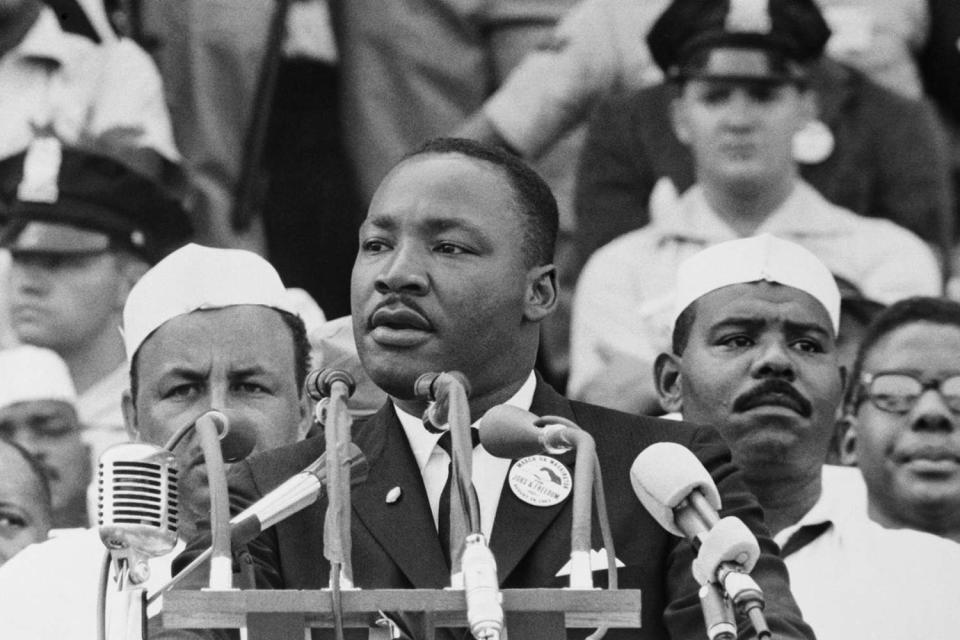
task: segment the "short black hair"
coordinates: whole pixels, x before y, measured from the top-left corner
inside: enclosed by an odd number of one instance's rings
[[[904,326],[923,322],[960,328],[960,303],[945,298],[922,296],[917,296],[898,301],[877,314],[867,329],[859,348],[853,366],[844,403],[846,412],[853,412],[862,400],[860,380],[864,363],[877,343],[884,337]]]
[[[302,397],[305,378],[310,369],[310,353],[311,349],[305,325],[302,319],[297,315],[284,310],[274,308],[291,331],[294,349],[295,381],[298,391],[298,395]],[[138,366],[139,348],[133,355],[130,365],[130,390],[132,398],[136,402],[138,387]]]
[[[404,160],[422,155],[456,153],[488,163],[502,171],[512,189],[518,212],[523,215],[525,230],[523,241],[523,251],[529,266],[538,266],[553,263],[555,247],[559,226],[559,212],[555,197],[546,182],[520,158],[501,147],[485,144],[471,139],[442,137],[429,140],[420,147],[405,156]]]
[[[675,355],[680,357],[688,344],[691,331],[696,318],[696,307],[697,301],[695,300],[685,308],[677,318],[674,325],[672,336],[672,350]]]
[[[38,459],[31,453],[16,442],[6,437],[0,437],[0,442],[7,444],[25,461],[31,473],[35,478],[41,490],[41,497],[44,503],[42,506],[48,513],[52,513],[52,495],[49,480],[46,473]]]

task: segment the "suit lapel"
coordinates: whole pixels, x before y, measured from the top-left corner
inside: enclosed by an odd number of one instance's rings
[[[533,506],[519,499],[509,486],[509,475],[503,486],[491,536],[490,546],[496,559],[500,583],[505,581],[534,544],[567,506],[571,499],[570,495],[559,504],[548,507]],[[556,415],[572,419],[572,412],[566,400],[547,385],[539,378],[530,411],[538,415]],[[573,472],[575,456],[574,451],[558,456],[550,456],[559,460]]]
[[[382,546],[386,553],[407,577],[414,588],[440,588],[448,585],[449,577],[423,484],[422,477],[402,427],[394,411],[389,402],[354,435],[356,443],[367,455],[371,467],[365,483],[355,488],[353,494],[353,508],[359,520]],[[387,493],[397,486],[401,491],[401,499],[389,505],[385,500]]]

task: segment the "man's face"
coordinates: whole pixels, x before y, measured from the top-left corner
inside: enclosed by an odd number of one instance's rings
[[[792,175],[795,167],[792,155],[793,135],[806,123],[812,112],[812,97],[793,85],[725,80],[690,80],[684,86],[673,107],[675,129],[680,140],[689,146],[694,157],[700,181],[740,184],[761,184]]]
[[[395,397],[411,398],[415,379],[426,372],[459,370],[468,377],[475,397],[492,391],[525,375],[533,365],[537,326],[528,314],[531,275],[543,269],[526,267],[522,247],[524,227],[505,176],[492,165],[456,154],[433,154],[411,158],[395,168],[379,187],[360,232],[360,247],[352,275],[352,310],[359,355],[373,382]]]
[[[921,393],[912,409],[905,414],[889,413],[878,408],[867,398],[857,407],[852,426],[855,461],[863,472],[870,494],[871,502],[894,520],[912,520],[912,515],[931,510],[960,510],[960,416],[950,410],[937,390],[927,389]],[[960,375],[960,327],[918,321],[896,329],[876,342],[863,363],[863,372],[875,376],[882,373],[905,373],[926,381]]]
[[[274,309],[253,305],[241,305],[206,311],[198,311],[176,317],[163,324],[143,342],[137,353],[138,390],[135,398],[125,398],[125,416],[131,429],[140,440],[162,446],[177,429],[194,421],[209,410],[227,411],[251,423],[257,431],[257,452],[297,441],[308,417],[301,404],[295,370],[295,357],[291,330]],[[189,462],[197,450],[192,447],[181,447],[176,451],[182,463]]]
[[[118,319],[129,286],[119,256],[109,252],[88,254],[65,254],[38,252],[21,252],[14,250],[10,276],[10,306],[13,328],[19,339],[26,343],[48,347],[63,355],[83,346],[108,331],[116,331]]]
[[[68,403],[56,400],[39,400],[16,403],[0,409],[0,436],[15,442],[34,455],[44,468],[51,488],[53,508],[60,509],[78,496],[84,494],[91,475],[88,447],[81,440],[81,427],[75,409]]]
[[[696,301],[696,313],[687,348],[682,355],[679,381],[684,419],[716,425],[732,450],[735,460],[750,474],[775,472],[792,468],[818,469],[825,459],[842,390],[842,375],[837,364],[831,320],[822,305],[806,292],[787,286],[761,282],[728,286],[706,294]]]
[[[0,439],[0,467],[3,471],[0,475],[0,566],[27,545],[45,540],[51,525],[50,515],[44,506],[43,492],[38,480],[21,455]]]

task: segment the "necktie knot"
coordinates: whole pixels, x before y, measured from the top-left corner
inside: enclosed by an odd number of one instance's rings
[[[443,432],[437,444],[449,455],[451,455],[452,438],[450,430],[448,430]],[[476,448],[480,443],[479,429],[471,427],[469,431],[473,448]]]

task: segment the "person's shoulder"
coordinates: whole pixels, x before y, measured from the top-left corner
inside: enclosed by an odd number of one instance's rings
[[[676,442],[688,446],[695,445],[703,439],[712,440],[709,433],[713,428],[679,420],[628,413],[585,402],[570,400],[571,407],[581,426],[598,439],[626,442],[646,442],[650,443],[662,441]]]
[[[70,566],[71,571],[79,571],[82,565],[90,564],[91,568],[98,565],[105,549],[96,527],[63,530],[47,540],[27,546],[0,568],[0,583],[10,585],[15,584],[17,579],[41,574],[50,578],[54,571],[59,572]]]
[[[590,257],[587,264],[595,268],[599,265],[629,263],[642,264],[644,255],[643,249],[649,245],[654,244],[658,236],[653,228],[648,225],[647,226],[624,233],[597,249]]]
[[[290,466],[297,467],[298,470],[314,460],[325,451],[325,440],[322,432],[318,432],[304,439],[290,444],[260,452],[249,458],[247,462],[254,470],[269,469],[285,469]]]

